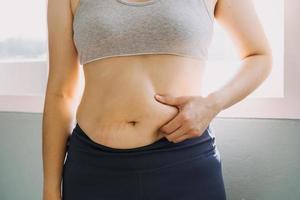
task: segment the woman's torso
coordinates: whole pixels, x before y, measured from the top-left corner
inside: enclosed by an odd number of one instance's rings
[[[162,94],[175,96],[190,95],[202,95],[202,83],[205,65],[205,60],[176,55],[165,54],[149,55],[138,55],[118,56],[91,61],[83,65],[85,83],[82,98],[78,107],[76,115],[77,122],[90,138],[96,142],[114,148],[132,148],[147,145],[163,137],[160,133],[158,129],[174,117],[179,112],[175,106],[167,105],[157,101],[154,97],[155,94]],[[74,0],[74,5],[78,4],[78,0]]]

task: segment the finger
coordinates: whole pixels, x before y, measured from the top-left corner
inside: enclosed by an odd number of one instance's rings
[[[163,103],[170,105],[180,105],[186,102],[190,97],[191,96],[180,96],[176,97],[168,95],[164,96],[160,95],[155,95],[156,100],[157,100]]]
[[[184,134],[180,136],[174,140],[172,141],[175,143],[181,142],[191,137],[189,136],[191,135],[185,134]]]
[[[169,134],[173,132],[180,127],[182,123],[182,119],[180,115],[178,113],[176,117],[175,117],[171,120],[165,124],[161,127],[160,126],[159,130],[166,134]]]
[[[187,127],[182,125],[182,126],[175,131],[168,135],[167,138],[171,140],[172,141],[176,140],[175,139],[180,137],[188,132],[188,128]]]

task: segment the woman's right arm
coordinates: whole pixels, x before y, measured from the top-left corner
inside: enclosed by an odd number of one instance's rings
[[[57,200],[61,199],[61,187],[62,173],[66,150],[66,144],[71,132],[76,111],[75,104],[79,85],[80,65],[79,63],[76,49],[72,39],[73,35],[72,23],[73,19],[73,15],[70,4],[70,0],[48,0],[47,11],[48,41],[49,59],[49,72],[45,97],[42,126],[42,145],[43,167],[43,200]]]

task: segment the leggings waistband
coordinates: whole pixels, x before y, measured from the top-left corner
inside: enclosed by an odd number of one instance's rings
[[[216,151],[216,146],[214,134],[212,134],[209,127],[204,131],[202,135],[194,138],[190,138],[178,143],[174,143],[170,141],[165,137],[163,137],[153,143],[143,146],[126,149],[120,149],[106,146],[94,141],[83,131],[77,122],[68,141],[68,149],[67,162],[75,162],[80,165],[91,166],[104,169],[121,171],[140,170],[151,170],[171,165],[195,158],[206,156],[210,155]]]

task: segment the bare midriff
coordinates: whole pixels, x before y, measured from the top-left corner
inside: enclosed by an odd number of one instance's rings
[[[84,89],[77,109],[76,118],[77,122],[85,133],[95,142],[112,148],[125,149],[138,147],[148,145],[165,136],[159,130],[159,128],[177,115],[179,111],[176,106],[164,104],[155,99],[154,94],[177,96],[188,95],[196,95],[198,96],[202,94],[202,80],[204,69],[205,61],[189,57],[167,54],[150,54],[146,55],[116,56],[108,58],[97,59],[83,65],[84,77]]]

